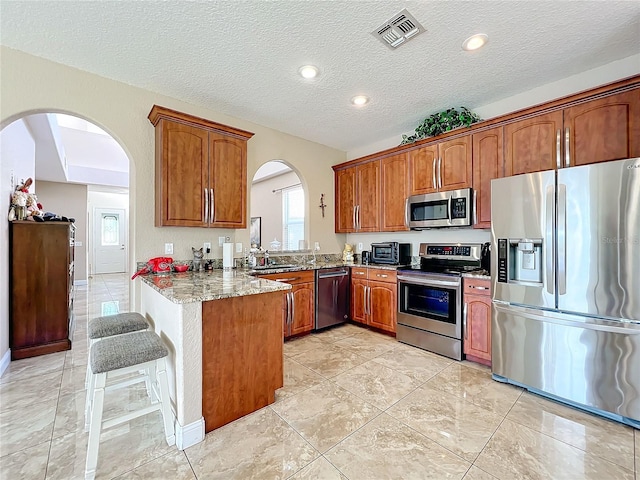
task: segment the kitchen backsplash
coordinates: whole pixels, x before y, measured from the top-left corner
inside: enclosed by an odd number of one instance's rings
[[[346,235],[346,242],[352,245],[356,253],[360,253],[361,250],[370,250],[372,243],[389,241],[406,242],[413,244],[411,254],[415,257],[418,253],[420,243],[483,243],[491,241],[491,234],[490,230],[467,228],[442,228],[417,231],[401,232],[394,232],[358,233]],[[362,243],[362,249],[357,248],[359,243]]]

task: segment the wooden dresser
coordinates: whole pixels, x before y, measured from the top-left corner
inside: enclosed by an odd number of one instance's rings
[[[49,222],[18,221],[10,223],[10,344],[12,360],[36,356],[70,349],[73,329],[73,294],[75,226],[68,222]]]

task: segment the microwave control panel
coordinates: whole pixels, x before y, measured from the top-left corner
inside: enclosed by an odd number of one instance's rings
[[[465,219],[467,216],[467,198],[452,198],[451,215],[451,219]]]

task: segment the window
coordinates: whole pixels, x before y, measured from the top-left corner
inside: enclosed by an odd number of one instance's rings
[[[102,246],[108,246],[119,245],[119,224],[117,216],[113,215],[102,215],[101,236],[101,242]]]
[[[299,241],[304,239],[304,216],[305,203],[304,192],[302,186],[297,186],[292,188],[284,189],[282,193],[283,209],[283,241],[282,250],[293,250],[298,249]]]

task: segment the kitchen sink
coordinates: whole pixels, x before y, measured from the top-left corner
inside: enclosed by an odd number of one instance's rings
[[[302,267],[300,265],[292,264],[271,264],[269,265],[257,266],[253,267],[253,270],[258,271],[278,270],[287,269],[298,269]]]

